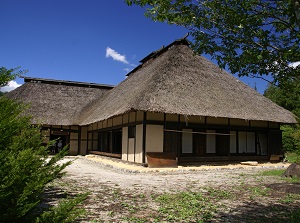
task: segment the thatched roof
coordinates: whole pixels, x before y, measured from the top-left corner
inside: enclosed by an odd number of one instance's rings
[[[259,120],[283,123],[297,123],[292,113],[282,108],[263,96],[253,89],[218,67],[203,57],[195,55],[186,39],[182,38],[157,51],[151,53],[141,60],[141,64],[128,74],[126,79],[114,88],[108,85],[100,85],[96,84],[33,78],[25,78],[25,84],[6,95],[31,104],[29,112],[34,117],[33,122],[54,125],[87,125],[132,111],[146,111],[185,115],[189,116],[194,115],[203,116],[233,118],[248,120]]]
[[[297,123],[292,113],[277,105],[253,89],[201,56],[196,56],[185,39],[181,39],[174,42],[161,50],[153,52],[143,59],[142,64],[132,71],[124,81],[82,110],[79,124],[84,125],[107,119],[114,116],[120,115],[132,110],[158,112],[176,114],[180,114],[188,116],[192,115],[233,118],[248,120],[259,120],[283,123]]]
[[[84,106],[98,98],[107,91],[113,88],[111,85],[102,85],[91,83],[74,82],[70,81],[55,80],[36,78],[25,77],[24,79],[25,83],[14,90],[6,94],[7,97],[17,99],[23,102],[31,104],[27,112],[33,116],[33,123],[38,124],[42,123],[52,125],[73,125],[78,123],[77,121],[79,113]]]

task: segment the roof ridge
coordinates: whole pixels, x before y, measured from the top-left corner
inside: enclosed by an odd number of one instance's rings
[[[155,51],[153,51],[145,57],[138,62],[142,63],[139,65],[127,74],[125,75],[127,76],[131,75],[133,73],[138,70],[145,64],[152,59],[154,59],[159,56],[163,53],[170,49],[173,45],[185,45],[190,46],[191,42],[186,39],[189,35],[189,33],[187,33],[184,37],[177,39],[168,45],[166,46],[163,45],[161,48]]]
[[[75,81],[61,80],[52,79],[40,78],[31,77],[21,76],[21,78],[24,78],[24,82],[42,83],[52,84],[59,85],[65,85],[72,86],[85,87],[102,88],[106,88],[110,89],[115,87],[113,85],[103,84],[94,83],[84,82]]]

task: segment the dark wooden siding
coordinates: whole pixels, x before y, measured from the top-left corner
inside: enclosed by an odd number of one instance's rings
[[[269,155],[281,155],[283,154],[282,141],[282,134],[281,130],[271,130],[268,135],[268,139]]]

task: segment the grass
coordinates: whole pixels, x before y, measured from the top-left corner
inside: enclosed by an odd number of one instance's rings
[[[282,202],[287,203],[292,203],[298,200],[300,200],[300,195],[298,194],[288,194],[284,196],[281,200]]]
[[[285,171],[285,169],[281,170],[279,169],[275,169],[273,170],[267,170],[262,172],[257,175],[262,176],[266,176],[281,177]],[[300,182],[300,178],[294,177],[283,177],[282,179],[290,183],[298,183]]]
[[[178,222],[178,221],[191,222],[204,222],[208,221],[213,218],[219,207],[216,203],[222,199],[226,199],[231,197],[231,193],[226,191],[210,188],[206,188],[206,192],[201,193],[189,191],[181,192],[174,194],[169,193],[165,193],[159,196],[155,200],[160,204],[159,212],[162,216],[167,222],[173,221]]]
[[[226,199],[231,197],[232,196],[230,192],[225,190],[220,190],[212,188],[208,188],[207,190],[210,196],[210,197],[214,197],[220,199]]]
[[[281,177],[284,171],[279,169],[274,170],[267,170],[256,174],[242,173],[238,173],[235,185],[230,186],[231,181],[225,182],[223,186],[210,184],[204,185],[198,185],[193,180],[182,192],[175,188],[164,193],[153,190],[140,192],[133,190],[122,189],[114,183],[110,186],[104,185],[95,192],[92,193],[85,205],[93,204],[96,209],[88,209],[90,215],[85,218],[91,222],[109,222],[108,219],[112,222],[133,222],[137,223],[150,222],[198,222],[223,221],[228,222],[232,218],[238,221],[244,218],[249,222],[270,222],[271,215],[275,218],[274,222],[300,222],[300,212],[297,205],[300,200],[300,194],[284,193],[275,194],[273,189],[268,187],[268,182],[284,184],[300,181],[299,179]],[[74,187],[73,183],[63,181],[58,185],[63,188]],[[258,211],[256,212],[248,211],[249,206],[253,209]],[[103,211],[104,220],[99,213]],[[241,219],[239,215],[236,215],[236,211],[241,213]],[[82,187],[82,190],[87,191],[86,187]],[[261,212],[261,207],[266,210]],[[242,206],[247,203],[247,206]]]
[[[136,217],[123,217],[122,219],[125,221],[135,223],[146,223],[147,221],[147,220],[142,218]]]
[[[257,175],[261,176],[282,176],[285,171],[285,169],[275,169],[271,170],[267,170],[262,172]]]
[[[300,183],[300,178],[296,177],[286,177],[288,178],[283,178],[289,183]]]
[[[211,203],[208,198],[202,195],[202,193],[186,192],[181,192],[177,194],[172,194],[166,193],[158,197],[156,200],[160,205],[159,212],[164,216],[167,221],[192,221],[197,222],[206,221],[212,218],[214,214],[217,210],[216,206]]]
[[[268,196],[270,193],[271,189],[269,188],[257,186],[256,187],[252,187],[251,190],[253,195],[256,196]]]
[[[295,163],[297,161],[298,155],[295,153],[289,152],[285,154],[286,156],[287,161],[290,163]]]

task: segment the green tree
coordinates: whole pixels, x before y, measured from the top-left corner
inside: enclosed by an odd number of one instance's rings
[[[285,82],[283,86],[277,86],[273,84],[269,84],[267,89],[265,90],[264,95],[279,105],[292,112],[298,117],[298,121],[300,118],[300,79],[296,80],[290,80]]]
[[[193,47],[196,53],[201,54],[203,53],[211,55],[218,63],[220,67],[228,69],[233,73],[242,76],[247,76],[263,78],[263,75],[272,75],[273,78],[280,83],[290,78],[299,78],[300,66],[294,67],[289,64],[300,60],[300,12],[298,0],[198,0],[126,0],[128,5],[135,4],[147,8],[146,15],[155,21],[165,22],[182,26],[188,29],[193,38]]]
[[[23,115],[27,106],[21,103],[9,99],[4,96],[0,98],[0,222],[50,222],[46,219],[52,219],[51,222],[71,222],[79,213],[74,207],[85,198],[83,195],[69,201],[65,202],[50,210],[44,210],[40,205],[41,201],[41,197],[47,184],[63,175],[63,169],[71,162],[58,163],[64,156],[68,152],[66,147],[61,153],[49,158],[47,147],[42,146],[43,138],[39,126],[33,126],[30,122],[30,117]],[[13,70],[1,69],[0,77],[0,85],[4,86],[6,83],[14,77]],[[53,221],[53,219],[58,219],[57,221]]]
[[[24,70],[20,70],[20,67],[9,69],[8,69],[4,67],[0,67],[0,88],[7,85],[9,81],[11,81],[15,79],[17,77],[21,75],[26,73],[28,71]]]
[[[285,82],[284,86],[277,86],[271,83],[265,91],[264,95],[279,105],[294,113],[299,123],[300,117],[300,81],[296,80],[292,80]],[[283,148],[285,152],[296,152],[300,155],[300,124],[293,125],[295,126],[285,125],[281,126],[281,130],[283,131],[282,138],[283,144]]]

